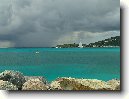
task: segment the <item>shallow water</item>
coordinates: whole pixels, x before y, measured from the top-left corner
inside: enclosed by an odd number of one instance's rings
[[[4,71],[5,70],[16,70],[21,72],[25,75],[32,76],[43,76],[49,81],[51,81],[57,78],[58,77],[71,77],[80,78],[99,79],[104,80],[106,81],[115,78],[120,79],[120,49],[118,48],[82,48],[84,49],[76,48],[59,49],[51,48],[10,48],[6,49],[0,49],[0,72]],[[38,52],[40,53],[35,53]]]

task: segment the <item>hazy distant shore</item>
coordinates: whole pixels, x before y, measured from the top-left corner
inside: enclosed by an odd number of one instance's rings
[[[49,83],[47,81],[44,77],[38,76],[25,76],[21,73],[17,71],[5,70],[7,71],[5,71],[1,73],[0,74],[0,90],[120,90],[120,80],[116,79],[113,79],[106,82],[106,81],[99,80],[95,79],[81,79],[68,77],[64,77],[58,78],[55,80]]]

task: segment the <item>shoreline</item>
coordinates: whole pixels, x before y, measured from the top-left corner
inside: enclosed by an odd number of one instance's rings
[[[44,77],[40,76],[26,76],[21,73],[21,72],[10,70],[6,70],[1,73],[0,74],[0,90],[47,90],[45,91],[50,90],[84,90],[82,91],[87,90],[105,90],[109,91],[112,90],[117,91],[115,90],[120,91],[120,80],[118,79],[112,79],[108,81],[106,81],[95,79],[83,79],[67,77],[61,77],[56,79],[51,82],[48,82]]]

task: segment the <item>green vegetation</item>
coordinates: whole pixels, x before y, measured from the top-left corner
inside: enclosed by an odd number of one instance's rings
[[[91,44],[84,46],[87,47],[119,47],[120,45],[120,36],[115,36],[117,37],[111,37],[111,38],[100,41],[93,43],[89,43]]]
[[[64,48],[75,48],[79,46],[79,44],[77,44],[73,43],[75,44],[70,44],[58,45],[55,47],[61,48],[59,47]]]
[[[120,36],[115,36],[117,37],[112,37],[104,40],[93,43],[87,44],[89,45],[83,44],[84,49],[86,47],[120,47]],[[80,45],[78,44],[73,43],[75,44],[70,44],[58,45],[55,47],[62,48],[76,48]]]

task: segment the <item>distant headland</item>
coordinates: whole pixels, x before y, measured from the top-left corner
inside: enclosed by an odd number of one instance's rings
[[[81,45],[81,41],[79,44],[73,43],[74,44],[69,44],[57,45],[56,48],[81,48],[94,47],[120,47],[120,36],[115,36],[117,37],[112,37],[104,40],[95,42],[96,43],[91,43],[87,45],[88,44],[82,44],[83,47],[78,47]]]

